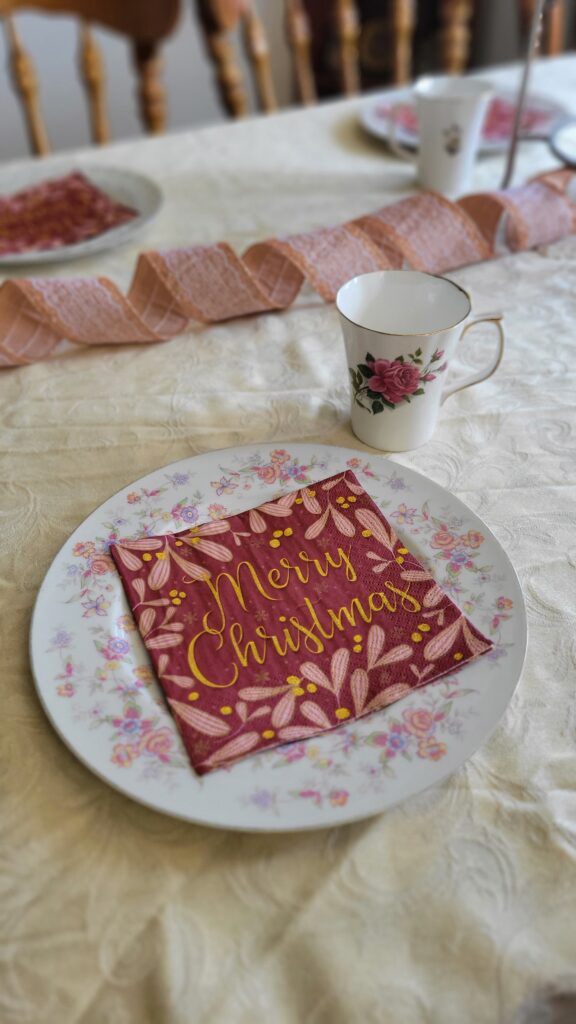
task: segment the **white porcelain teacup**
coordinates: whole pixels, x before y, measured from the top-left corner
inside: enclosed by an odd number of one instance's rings
[[[398,142],[396,117],[400,103],[393,107],[390,116],[390,145],[396,155],[417,164],[419,182],[424,187],[455,198],[470,187],[471,177],[488,103],[493,91],[491,83],[478,79],[448,75],[422,78],[415,83],[413,91],[418,117],[418,154],[413,153]]]
[[[430,439],[436,426],[440,407],[444,400],[455,392],[485,380],[495,372],[503,356],[504,336],[500,315],[493,314],[471,318],[471,301],[466,291],[449,279],[417,271],[392,270],[372,272],[354,277],[340,288],[336,298],[346,348],[351,384],[351,419],[353,432],[364,443],[386,451],[403,451],[418,447]],[[472,326],[483,322],[494,323],[498,336],[497,352],[487,367],[452,385],[444,386],[450,361],[458,342]]]

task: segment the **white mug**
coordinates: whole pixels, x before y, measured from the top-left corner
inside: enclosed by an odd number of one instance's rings
[[[351,419],[353,432],[364,443],[384,451],[403,451],[415,448],[429,440],[435,429],[441,404],[455,392],[485,380],[495,372],[503,356],[504,336],[499,313],[471,318],[471,301],[466,291],[449,279],[425,273],[405,270],[372,272],[354,277],[339,289],[336,299],[347,355],[351,388]],[[458,342],[473,325],[483,322],[494,323],[498,336],[497,352],[487,367],[456,383],[445,387],[449,363]]]
[[[477,79],[455,76],[424,77],[417,81],[413,89],[418,117],[418,151],[417,156],[398,142],[396,116],[400,103],[391,109],[389,144],[398,157],[417,163],[419,181],[422,187],[442,193],[449,197],[456,197],[469,189],[473,167],[489,100],[493,91],[490,83]]]

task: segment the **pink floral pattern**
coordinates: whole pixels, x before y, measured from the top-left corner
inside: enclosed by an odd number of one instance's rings
[[[443,373],[447,367],[447,363],[443,362],[439,365],[444,355],[443,350],[435,350],[426,366],[422,358],[422,348],[418,349],[406,357],[401,355],[392,360],[376,358],[367,352],[364,362],[349,370],[354,399],[357,405],[373,414],[381,413],[386,408],[393,410],[403,402],[408,403],[415,397],[425,394],[426,384],[435,380],[438,374]]]
[[[418,389],[420,382],[420,369],[414,364],[406,363],[398,359],[394,360],[379,359],[373,360],[367,358],[366,362],[373,375],[367,379],[367,387],[373,391],[379,393],[393,405],[399,403],[405,396],[413,394]]]

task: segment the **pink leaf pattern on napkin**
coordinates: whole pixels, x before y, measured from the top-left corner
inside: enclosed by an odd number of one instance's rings
[[[205,763],[209,766],[216,766],[225,763],[232,763],[240,757],[244,756],[258,745],[260,737],[257,731],[251,731],[237,737],[212,753]]]
[[[182,642],[182,637],[179,635],[164,634],[149,638],[145,637],[143,639],[148,650],[152,651],[179,646]]]
[[[373,625],[368,632],[367,645],[367,667],[369,671],[377,665],[379,657],[383,649],[385,642],[385,631],[381,626]]]
[[[141,561],[131,552],[129,548],[125,547],[126,548],[119,548],[118,555],[124,565],[129,569],[133,571],[139,571],[141,567]]]
[[[458,619],[445,628],[442,632],[428,642],[424,649],[424,658],[429,661],[435,661],[451,649],[459,636],[463,619],[463,617]]]
[[[145,639],[152,627],[155,621],[156,613],[153,608],[146,608],[141,614],[139,622],[139,627],[142,637]]]
[[[435,607],[442,599],[444,595],[442,589],[435,583],[425,594],[422,602],[424,607],[429,608]]]
[[[356,715],[360,715],[364,709],[369,686],[369,678],[367,670],[358,668],[352,674],[350,687]]]
[[[155,562],[151,571],[148,577],[148,585],[151,589],[156,591],[161,589],[170,577],[170,566],[169,559],[164,551],[163,557]]]
[[[309,701],[304,701],[301,706],[301,712],[304,717],[322,729],[327,729],[331,728],[332,724],[326,713],[322,709],[319,705]]]
[[[298,726],[294,727],[288,727],[280,730],[278,735],[281,740],[288,742],[295,741],[301,739],[306,739],[318,734],[319,730],[317,726]]]
[[[287,725],[291,722],[294,715],[295,707],[295,697],[291,689],[289,692],[285,693],[275,706],[271,718],[271,723],[273,727],[277,729]]]
[[[328,521],[330,510],[328,506],[323,513],[319,517],[306,531],[305,536],[305,540],[313,540],[321,534]]]
[[[228,735],[230,731],[230,727],[227,722],[208,713],[194,708],[181,702],[171,699],[169,702],[172,709],[176,715],[189,725],[199,732],[211,736],[219,736]]]

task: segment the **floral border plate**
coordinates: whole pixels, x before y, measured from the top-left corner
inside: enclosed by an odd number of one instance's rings
[[[0,195],[7,195],[44,181],[59,178],[74,171],[82,172],[98,188],[115,201],[133,207],[138,213],[134,218],[84,241],[47,250],[31,250],[20,253],[8,253],[0,256],[0,268],[56,263],[87,257],[97,252],[115,247],[130,240],[150,223],[157,214],[162,204],[162,193],[158,185],[145,175],[126,169],[88,164],[72,159],[50,159],[34,163],[7,165],[0,170]]]
[[[227,449],[181,460],[145,476],[106,501],[71,535],[51,565],[38,595],[31,627],[31,657],[38,695],[55,729],[78,758],[108,784],[149,807],[191,821],[235,829],[277,831],[328,826],[368,817],[444,779],[472,755],[500,720],[520,677],[526,646],[526,616],[520,585],[507,555],[481,520],[456,497],[418,473],[381,457],[335,447],[295,444],[286,449],[270,444]],[[347,467],[353,470],[403,538],[477,626],[495,641],[495,649],[482,659],[381,711],[317,738],[277,748],[201,778],[194,775],[132,619],[107,548],[116,539],[168,532],[237,512]]]
[[[360,109],[360,121],[364,129],[372,135],[387,142],[390,135],[390,114],[392,107],[397,105],[397,140],[403,145],[416,148],[418,144],[418,126],[414,101],[410,94],[405,91],[394,95],[389,93],[377,94]],[[479,150],[483,154],[500,152],[506,149],[509,144],[516,109],[517,95],[512,92],[497,90],[489,105],[482,131]],[[566,108],[557,102],[546,97],[531,94],[526,101],[520,129],[522,139],[547,139],[566,114]]]

